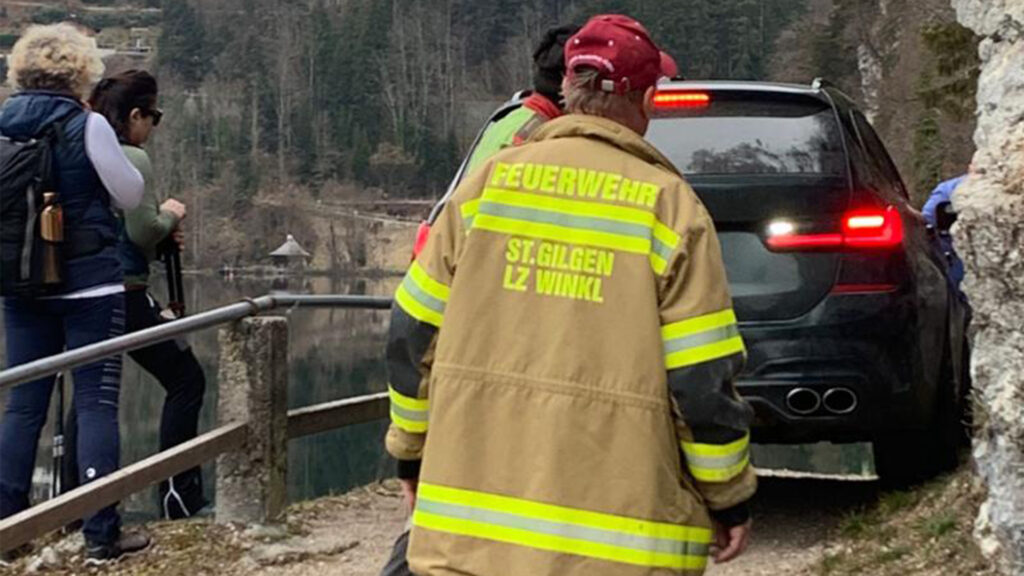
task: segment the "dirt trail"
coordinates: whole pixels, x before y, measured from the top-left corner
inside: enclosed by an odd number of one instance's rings
[[[875,483],[824,480],[763,478],[755,507],[756,529],[752,548],[735,562],[708,569],[708,576],[773,576],[795,574],[809,568],[821,558],[828,537],[843,518],[875,500],[879,492]],[[400,503],[396,497],[373,493],[365,506],[359,505],[328,512],[317,521],[323,523],[323,529],[345,534],[341,539],[359,541],[359,545],[341,555],[283,567],[267,568],[255,574],[298,576],[325,574],[342,574],[354,576],[375,576],[389,554],[392,541],[401,530],[405,521]]]
[[[290,509],[286,527],[247,529],[214,525],[207,521],[150,524],[156,544],[146,553],[100,569],[83,570],[81,566],[81,536],[70,537],[59,542],[49,541],[50,552],[43,552],[6,569],[0,568],[0,576],[30,573],[33,562],[40,573],[57,575],[84,574],[183,576],[239,576],[253,574],[263,576],[376,576],[389,554],[394,539],[402,530],[406,521],[401,500],[393,485],[363,488],[344,495],[298,504]],[[799,479],[763,478],[755,507],[755,536],[752,547],[740,560],[708,569],[709,576],[770,576],[803,574],[821,558],[827,539],[843,518],[875,500],[878,494],[876,483]],[[46,557],[49,566],[41,565]]]
[[[798,574],[818,562],[832,533],[844,517],[875,501],[879,490],[876,482],[804,479],[762,478],[754,507],[755,527],[751,548],[740,558],[727,564],[710,567],[708,576],[777,576]]]

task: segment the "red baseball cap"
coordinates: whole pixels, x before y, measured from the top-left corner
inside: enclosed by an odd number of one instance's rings
[[[599,15],[592,18],[572,37],[567,42],[565,48],[565,59],[567,74],[571,78],[577,69],[587,67],[597,69],[602,77],[599,89],[620,94],[633,91],[642,91],[656,84],[658,78],[670,71],[662,69],[662,53],[654,43],[644,26],[637,21],[624,15]]]
[[[661,77],[672,79],[679,75],[679,70],[676,62],[672,57],[672,56],[665,52],[660,52],[660,67]]]

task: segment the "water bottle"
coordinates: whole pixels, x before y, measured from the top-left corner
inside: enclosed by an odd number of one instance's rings
[[[43,194],[44,207],[40,216],[40,235],[43,241],[42,245],[43,259],[42,275],[43,283],[49,285],[59,285],[62,281],[62,262],[61,253],[64,240],[64,230],[63,211],[61,205],[57,201],[57,194],[53,192],[47,192]]]

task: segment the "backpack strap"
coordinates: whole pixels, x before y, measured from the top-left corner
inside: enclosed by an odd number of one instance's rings
[[[59,204],[60,199],[58,191],[58,184],[56,180],[56,173],[53,169],[53,156],[55,148],[66,146],[68,141],[67,134],[67,127],[70,122],[78,117],[80,113],[88,114],[86,110],[79,109],[65,115],[65,116],[49,125],[43,132],[40,137],[41,140],[45,140],[50,150],[50,165],[45,167],[43,172],[44,176],[40,184],[53,191],[57,196],[57,201]]]
[[[75,113],[70,113],[61,119],[50,124],[48,128],[44,131],[43,137],[49,140],[52,145],[63,146],[67,144],[67,132],[66,134],[67,125],[79,115]],[[79,110],[78,112],[88,113],[83,110]]]

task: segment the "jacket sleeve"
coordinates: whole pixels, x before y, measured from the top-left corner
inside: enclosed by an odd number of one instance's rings
[[[425,246],[410,267],[396,292],[392,309],[386,354],[389,385],[391,424],[386,437],[387,450],[398,462],[398,478],[417,478],[429,422],[429,383],[435,345],[441,329],[458,258],[465,241],[465,226],[463,221],[466,211],[476,203],[465,201],[486,174],[482,173],[466,180],[457,190],[432,226]]]
[[[154,253],[157,245],[170,234],[178,223],[176,216],[169,212],[161,211],[155,191],[155,184],[152,180],[152,168],[148,155],[140,149],[126,151],[127,157],[143,176],[146,186],[141,202],[136,208],[125,212],[125,225],[127,234],[130,240],[142,249],[148,256]]]
[[[745,350],[733,310],[719,244],[712,220],[689,186],[681,184],[678,190],[665,190],[659,201],[652,262],[659,277],[659,301],[662,338],[669,386],[681,415],[676,422],[686,467],[715,518],[729,526],[743,523],[749,516],[746,503],[756,491],[756,478],[749,461],[749,431],[754,411],[737,394],[733,381],[745,362]]]

